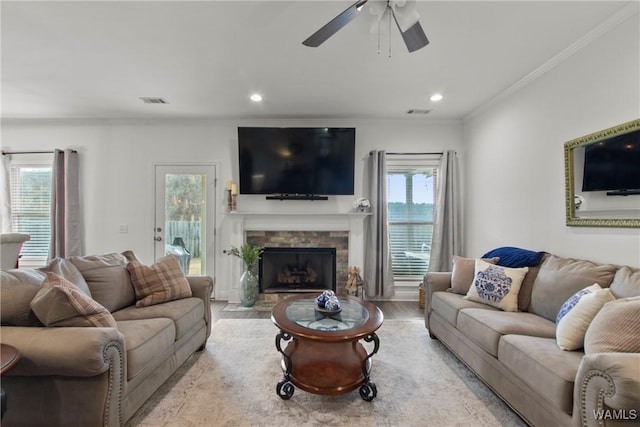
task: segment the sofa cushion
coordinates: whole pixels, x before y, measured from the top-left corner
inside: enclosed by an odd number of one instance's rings
[[[49,272],[41,287],[30,304],[32,309],[36,315],[45,326],[70,327],[116,327],[116,322],[107,309],[89,297],[77,286],[68,280],[54,273]]]
[[[585,354],[612,352],[640,353],[640,297],[633,297],[620,299],[605,304],[595,317],[587,330],[584,341]]]
[[[37,270],[25,269],[0,270],[0,319],[2,325],[11,326],[43,326],[42,324],[30,307],[30,303],[39,290],[47,274]]]
[[[518,311],[518,293],[523,280],[528,270],[528,267],[518,268],[513,268],[497,266],[486,262],[481,259],[476,259],[475,264],[475,273],[473,281],[465,298],[469,300],[484,303],[497,308],[507,311]]]
[[[549,338],[517,335],[506,335],[500,341],[498,353],[498,358],[513,374],[517,376],[551,404],[568,414],[572,414],[573,404],[574,381],[583,356],[583,352],[567,352],[560,349],[553,338]]]
[[[432,294],[431,307],[432,311],[437,313],[453,326],[457,326],[457,321],[459,310],[466,308],[475,308],[493,311],[498,311],[498,309],[484,304],[471,301],[464,299],[462,295],[445,292],[436,292]]]
[[[521,311],[529,311],[532,290],[539,271],[541,266],[537,266],[530,266],[521,286],[518,295],[518,309]],[[541,263],[550,255],[546,252],[542,258]]]
[[[75,285],[88,296],[91,297],[91,293],[87,283],[82,274],[77,268],[69,259],[61,258],[54,258],[44,267],[40,267],[39,270],[45,273],[52,272],[66,279]]]
[[[112,312],[135,303],[135,295],[129,274],[126,267],[128,261],[124,256],[118,253],[112,253],[110,254],[95,256],[78,256],[70,258],[72,262],[82,274],[88,284],[92,298]]]
[[[120,332],[124,335],[125,341],[127,369],[127,380],[134,378],[146,369],[152,370],[165,358],[167,350],[174,352],[175,330],[173,321],[167,318],[151,318],[153,319],[117,321],[117,326]]]
[[[541,265],[532,290],[529,311],[554,321],[562,304],[572,295],[582,289],[595,283],[604,288],[609,286],[616,270],[616,266],[605,264],[597,264],[589,261],[558,257],[550,254]]]
[[[584,344],[584,337],[589,325],[600,309],[607,303],[615,299],[608,288],[602,289],[597,283],[574,294],[563,304],[558,313],[556,320],[556,340],[559,347],[564,350],[576,350],[582,348]]]
[[[180,299],[192,296],[190,285],[186,279],[178,261],[176,257],[172,255],[168,255],[158,259],[153,265],[147,266],[138,261],[130,261],[127,266],[131,276],[137,298],[136,307],[143,307]]]
[[[161,304],[138,308],[134,306],[124,308],[113,313],[114,318],[118,321],[127,320],[141,320],[151,318],[158,318],[162,317],[171,319],[175,323],[176,337],[176,341],[189,334],[204,318],[204,305],[202,300],[198,298],[192,297],[179,300],[172,301]]]
[[[524,312],[514,312],[492,311],[472,308],[459,311],[457,323],[457,329],[468,338],[493,356],[498,356],[498,346],[502,336],[512,334],[535,336],[555,339],[555,324],[539,316]]]
[[[616,298],[626,298],[640,296],[640,268],[633,268],[625,266],[621,266],[616,272],[613,280],[610,286],[611,291]]]
[[[465,258],[458,256],[453,256],[453,262],[451,280],[451,287],[447,291],[459,294],[466,295],[473,281],[475,272],[475,259],[471,258]],[[483,259],[486,263],[495,264],[498,262],[499,258],[489,258]]]

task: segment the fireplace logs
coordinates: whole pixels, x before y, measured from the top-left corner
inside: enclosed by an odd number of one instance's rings
[[[292,265],[288,265],[284,270],[284,271],[278,274],[278,280],[279,284],[286,285],[296,284],[307,285],[315,284],[317,279],[318,274],[313,268],[306,266],[299,268],[299,266]]]

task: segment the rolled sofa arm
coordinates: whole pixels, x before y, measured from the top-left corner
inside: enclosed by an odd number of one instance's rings
[[[452,272],[429,272],[424,276],[425,294],[425,309],[424,313],[425,317],[425,326],[429,329],[429,316],[431,312],[431,304],[433,292],[444,291],[451,287],[451,282]]]
[[[186,276],[192,291],[192,296],[203,300],[205,312],[205,320],[207,324],[207,339],[210,335],[211,331],[211,314],[210,303],[213,290],[214,282],[213,278],[209,276]]]
[[[116,328],[72,327],[26,327],[2,326],[1,331],[0,341],[16,348],[20,353],[20,361],[5,375],[12,376],[42,376],[51,375],[85,377],[95,376],[105,372],[114,364],[113,358],[118,358],[121,364],[125,356],[124,337]]]
[[[580,426],[587,427],[595,426],[634,425],[640,420],[640,353],[596,353],[585,355],[577,372],[574,390],[574,414],[579,414],[574,419],[580,422]]]
[[[124,337],[116,328],[70,327],[27,327],[1,326],[0,331],[0,341],[18,349],[21,357],[13,368],[2,376],[2,385],[9,400],[7,415],[3,417],[3,425],[41,425],[56,426],[79,425],[98,425],[110,427],[123,426],[122,400],[126,387],[126,366]],[[63,412],[59,408],[72,408]]]

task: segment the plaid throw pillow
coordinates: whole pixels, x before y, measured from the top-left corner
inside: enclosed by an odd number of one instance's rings
[[[30,303],[31,308],[41,322],[46,326],[89,327],[117,327],[116,322],[108,310],[83,292],[79,287],[66,279],[52,272],[48,272],[41,288]]]
[[[176,257],[172,255],[168,255],[158,259],[156,263],[151,266],[146,266],[138,261],[131,261],[127,264],[127,268],[131,275],[132,282],[135,290],[137,300],[136,307],[141,307],[153,305],[169,301],[190,297],[192,296],[191,288],[181,269],[178,261]]]

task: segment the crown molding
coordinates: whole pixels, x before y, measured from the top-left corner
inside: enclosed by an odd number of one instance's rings
[[[494,105],[509,97],[540,77],[564,62],[570,57],[607,33],[628,19],[640,13],[640,3],[637,1],[633,1],[610,16],[603,22],[594,28],[576,41],[512,85],[507,88],[491,99],[473,110],[462,119],[463,124],[479,115]]]

